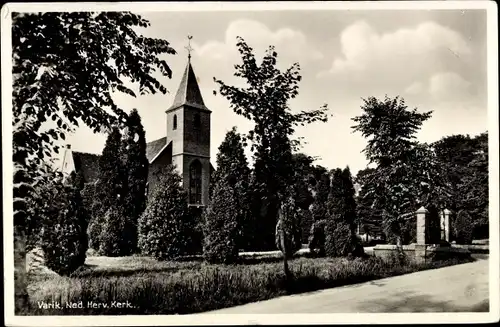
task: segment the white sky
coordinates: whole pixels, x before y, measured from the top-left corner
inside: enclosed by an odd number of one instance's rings
[[[432,142],[446,135],[459,134],[475,135],[487,130],[486,10],[482,10],[332,11],[323,11],[241,12],[155,12],[141,13],[152,25],[144,32],[148,36],[163,38],[170,42],[179,54],[164,56],[173,71],[173,79],[159,78],[171,93],[132,97],[125,95],[115,96],[117,103],[127,110],[138,108],[149,141],[165,136],[165,111],[172,102],[187,61],[187,34],[193,35],[192,63],[206,104],[212,111],[211,160],[214,164],[217,150],[227,131],[236,125],[240,132],[247,132],[252,125],[248,121],[232,112],[227,101],[219,95],[212,95],[216,87],[213,76],[232,84],[236,82],[233,65],[240,61],[236,48],[236,36],[242,36],[260,57],[269,44],[276,45],[279,67],[286,68],[294,62],[300,62],[303,79],[300,85],[299,96],[291,104],[293,110],[316,109],[327,102],[332,116],[328,123],[316,123],[297,130],[297,136],[304,137],[305,145],[302,152],[322,158],[315,162],[331,169],[349,165],[353,174],[366,166],[366,161],[361,151],[366,144],[361,135],[351,133],[352,117],[360,114],[361,98],[402,95],[409,107],[417,107],[423,111],[434,110],[433,118],[426,122],[419,135],[421,141]],[[67,138],[75,151],[101,153],[106,135],[95,135],[88,129],[83,127]]]

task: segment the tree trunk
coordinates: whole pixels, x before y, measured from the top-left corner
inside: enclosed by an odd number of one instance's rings
[[[283,261],[285,276],[287,283],[290,279],[290,272],[288,264],[288,253],[286,245],[286,239],[285,241],[286,235],[286,234],[282,221],[281,232],[281,243],[283,251]]]
[[[23,312],[28,309],[29,303],[27,290],[26,253],[26,236],[24,232],[24,228],[15,225],[14,232],[14,274],[15,308],[15,313],[19,314]]]

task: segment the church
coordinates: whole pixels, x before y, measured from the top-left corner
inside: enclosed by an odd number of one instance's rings
[[[210,161],[211,111],[205,105],[201,93],[191,62],[191,57],[189,53],[187,64],[172,105],[165,111],[166,117],[166,136],[147,143],[146,155],[149,162],[148,182],[147,186],[149,190],[156,186],[158,182],[156,173],[166,165],[173,164],[181,176],[183,187],[187,191],[189,204],[193,206],[204,206],[208,205],[210,176],[214,169]],[[62,173],[67,174],[74,172],[81,172],[86,183],[95,183],[98,177],[99,161],[99,155],[81,152],[72,151],[71,145],[67,145],[62,159]]]

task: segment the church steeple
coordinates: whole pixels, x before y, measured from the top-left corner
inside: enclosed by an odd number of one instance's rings
[[[198,85],[197,79],[191,64],[191,53],[192,49],[190,45],[187,47],[188,51],[188,62],[175,97],[172,106],[166,112],[170,111],[184,105],[203,110],[210,111],[205,105],[202,97],[200,89]],[[188,36],[188,39],[191,40],[192,36]]]

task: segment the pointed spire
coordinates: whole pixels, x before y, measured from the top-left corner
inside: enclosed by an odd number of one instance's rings
[[[198,85],[197,79],[191,64],[191,53],[192,49],[190,43],[192,36],[188,36],[188,45],[186,48],[188,51],[188,62],[175,97],[172,105],[167,111],[175,109],[181,106],[185,105],[204,110],[210,111],[205,105],[202,97],[200,89]]]

